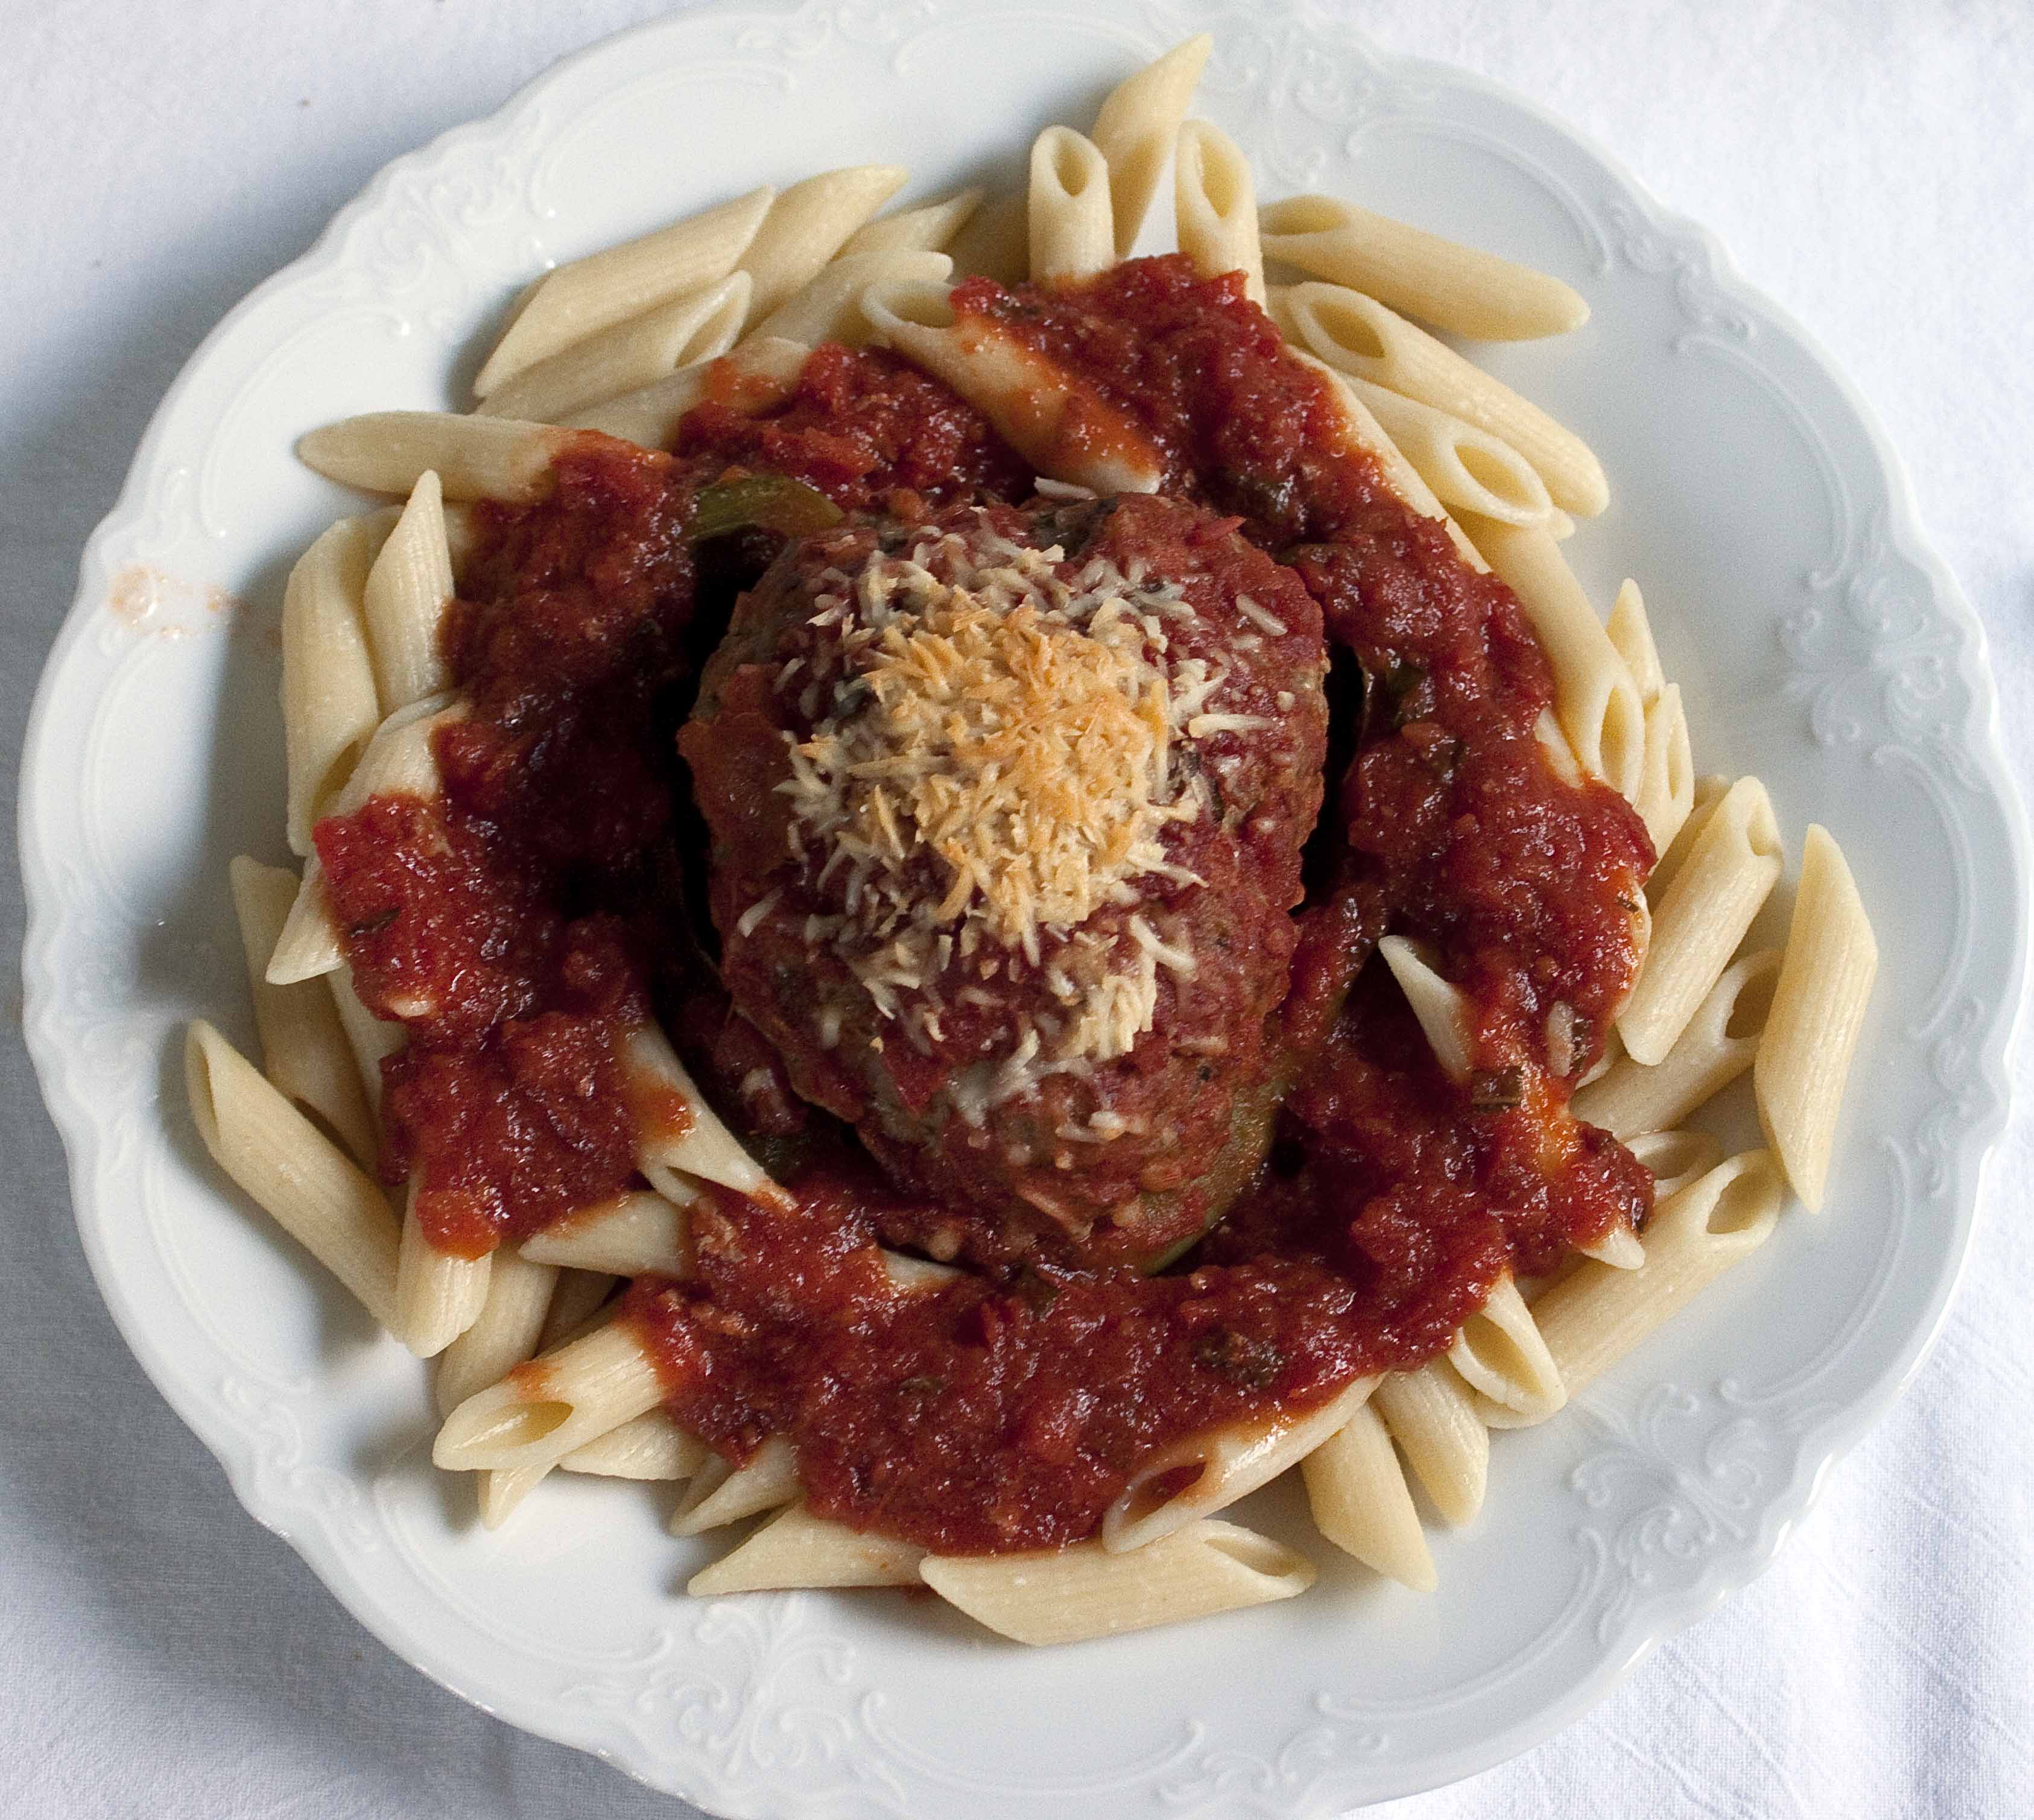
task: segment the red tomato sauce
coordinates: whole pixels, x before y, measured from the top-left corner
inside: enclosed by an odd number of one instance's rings
[[[698,1271],[683,1284],[645,1279],[625,1305],[662,1359],[679,1419],[736,1460],[774,1434],[790,1436],[815,1511],[949,1550],[1046,1546],[1086,1536],[1153,1449],[1220,1423],[1316,1406],[1358,1375],[1432,1357],[1507,1270],[1526,1275],[1650,1209],[1651,1180],[1626,1151],[1565,1110],[1636,967],[1633,909],[1650,853],[1638,817],[1610,790],[1561,780],[1533,732],[1552,694],[1548,667],[1514,597],[1391,495],[1372,462],[1342,448],[1331,397],[1238,289],[1165,258],[1060,290],[967,285],[957,305],[1018,336],[1139,426],[1166,461],[1165,489],[1234,516],[1319,602],[1335,652],[1336,733],[1288,992],[1269,1033],[1282,1107],[1270,1159],[1214,1232],[1164,1275],[1030,1264],[909,1294],[891,1287],[876,1239],[928,1223],[843,1137],[790,1095],[767,1043],[734,1019],[685,932],[685,777],[670,745],[699,664],[719,635],[684,532],[696,489],[729,474],[771,471],[808,481],[846,508],[911,516],[949,500],[1026,498],[1031,473],[959,399],[888,356],[821,348],[786,403],[758,419],[711,403],[691,414],[670,457],[591,436],[560,460],[555,492],[537,506],[485,508],[445,648],[471,715],[438,735],[443,803],[380,798],[315,833],[356,984],[370,1007],[408,1024],[409,1047],[384,1065],[388,1181],[411,1179],[434,1241],[471,1255],[636,1183],[619,1040],[655,1007],[715,1106],[793,1193],[789,1211],[715,1192],[695,1209]],[[1476,1073],[1465,1084],[1445,1078],[1372,949],[1391,931],[1428,941],[1475,1006]],[[1549,1019],[1562,1023],[1566,1073],[1549,1068]]]

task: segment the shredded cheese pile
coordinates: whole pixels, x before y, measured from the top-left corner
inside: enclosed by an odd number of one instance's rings
[[[1237,719],[1204,712],[1225,676],[1199,658],[1172,661],[1166,624],[1195,616],[1180,587],[1096,558],[1068,582],[1056,574],[1064,552],[1032,549],[1003,537],[985,521],[967,534],[921,531],[899,555],[876,555],[854,576],[828,571],[812,624],[837,636],[839,665],[828,690],[808,670],[801,706],[814,728],[790,747],[793,857],[821,852],[820,883],[844,872],[843,916],[808,917],[805,939],[841,954],[884,1017],[904,1017],[936,1041],[940,1034],[937,983],[957,955],[982,980],[1046,960],[1041,936],[1056,938],[1042,978],[1065,1015],[1031,1020],[984,1090],[989,1104],[1025,1090],[1041,1072],[1116,1058],[1153,1026],[1160,964],[1190,973],[1194,958],[1135,915],[1123,925],[1129,942],[1081,927],[1106,906],[1136,905],[1138,879],[1199,882],[1166,857],[1165,830],[1206,812],[1198,772],[1179,762],[1185,741]],[[779,674],[780,689],[795,685],[804,660],[794,658]]]

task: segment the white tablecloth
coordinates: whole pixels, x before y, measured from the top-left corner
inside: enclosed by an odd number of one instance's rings
[[[1353,0],[1352,9],[1387,45],[1465,64],[1519,89],[1592,133],[1667,202],[1718,230],[1751,278],[1813,328],[1873,402],[1915,477],[1925,525],[1988,624],[2017,774],[2034,782],[2034,9],[2017,0]],[[205,1820],[287,1816],[666,1816],[681,1811],[588,1758],[516,1734],[417,1676],[355,1625],[289,1550],[239,1511],[216,1466],[144,1381],[102,1311],[72,1227],[62,1158],[21,1047],[14,983],[0,1066],[0,1312],[9,1367],[0,1402],[0,1813]],[[149,412],[201,337],[238,296],[298,253],[383,162],[501,100],[558,55],[662,9],[651,0],[11,0],[0,41],[0,773],[9,799],[32,685],[73,589],[81,541],[112,501]],[[2034,1815],[2034,1331],[2025,1313],[2034,1257],[2025,1186],[2034,1159],[2034,1080],[2021,1068],[2021,1111],[1993,1169],[1971,1267],[1940,1344],[1893,1413],[1841,1468],[1769,1574],[1655,1655],[1585,1722],[1471,1782],[1390,1807],[1402,1818],[1657,1813],[1737,1816]],[[0,950],[18,951],[23,908],[10,842],[0,867]]]

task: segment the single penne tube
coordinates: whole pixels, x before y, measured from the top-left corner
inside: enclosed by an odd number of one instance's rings
[[[873,165],[828,170],[793,185],[775,197],[739,260],[737,268],[748,272],[753,283],[745,322],[758,323],[812,279],[852,234],[866,223],[902,186],[909,174],[899,167]]]
[[[692,1199],[694,1191],[685,1177],[695,1177],[752,1197],[768,1197],[779,1192],[729,1130],[700,1092],[660,1028],[647,1023],[629,1032],[622,1043],[623,1085],[634,1109],[637,1135],[636,1165],[655,1189],[681,1207]]]
[[[1533,1308],[1541,1335],[1571,1393],[1578,1392],[1672,1316],[1717,1275],[1762,1243],[1771,1230],[1786,1192],[1784,1178],[1772,1153],[1762,1150],[1736,1155],[1708,1171],[1657,1208],[1645,1241],[1648,1260],[1642,1269],[1626,1273],[1586,1264],[1541,1297]]]
[[[951,197],[879,217],[856,230],[843,245],[838,257],[843,259],[865,253],[945,252],[981,208],[988,193],[978,185],[959,191]]]
[[[478,1512],[483,1527],[490,1531],[498,1530],[534,1488],[546,1476],[547,1468],[516,1468],[482,1472],[476,1475],[476,1489]]]
[[[1535,721],[1534,734],[1556,776],[1571,788],[1580,788],[1586,779],[1584,771],[1552,709],[1543,710]]]
[[[467,703],[431,696],[397,711],[381,723],[338,796],[325,807],[324,814],[343,816],[356,812],[371,796],[405,793],[429,799],[439,794],[442,785],[433,740],[437,730],[467,713]],[[270,961],[267,976],[272,983],[286,984],[332,972],[343,964],[343,956],[325,897],[321,863],[314,853],[307,862],[297,896]]]
[[[378,1123],[383,1085],[382,1061],[403,1050],[408,1040],[407,1028],[397,1020],[379,1018],[359,999],[350,966],[342,962],[339,968],[324,976],[346,1044],[353,1060],[361,1088],[376,1122],[378,1155]]]
[[[1631,800],[1644,822],[1656,855],[1666,852],[1694,807],[1694,779],[1689,733],[1679,685],[1670,683],[1645,710],[1645,744],[1636,795]]]
[[[1379,940],[1376,950],[1405,996],[1439,1065],[1451,1080],[1459,1083],[1468,1080],[1473,1062],[1474,1029],[1467,1003],[1459,988],[1443,978],[1434,967],[1429,950],[1405,937],[1391,934]]]
[[[311,431],[298,441],[297,455],[313,471],[366,491],[407,496],[425,472],[437,471],[445,499],[463,500],[486,499],[508,504],[531,504],[547,496],[552,487],[554,458],[571,443],[573,432],[559,426],[505,418],[400,410],[366,414]]]
[[[390,526],[385,514],[341,519],[324,533],[294,566],[286,588],[282,620],[282,699],[287,783],[287,833],[291,850],[302,858],[311,854],[310,828],[338,795],[373,734],[380,708],[362,614],[362,597],[370,567]]]
[[[1259,215],[1265,256],[1359,291],[1443,331],[1476,339],[1503,341],[1534,339],[1571,331],[1588,320],[1588,305],[1571,288],[1551,275],[1335,199],[1304,195],[1272,204]]]
[[[1312,281],[1273,290],[1268,300],[1273,315],[1288,336],[1340,370],[1447,413],[1502,440],[1536,469],[1557,508],[1587,518],[1601,513],[1609,500],[1607,482],[1600,461],[1579,436],[1435,338],[1375,299],[1342,286]]]
[[[1367,1405],[1355,1410],[1349,1421],[1307,1456],[1300,1466],[1313,1519],[1324,1538],[1372,1569],[1417,1591],[1433,1591],[1438,1580],[1413,1502],[1386,1423],[1376,1410]]]
[[[413,1177],[401,1236],[398,1260],[396,1334],[418,1358],[436,1358],[478,1321],[487,1301],[493,1260],[491,1254],[471,1259],[440,1249],[430,1240],[418,1213],[419,1184]]]
[[[1529,1308],[1508,1274],[1494,1286],[1483,1306],[1459,1328],[1446,1356],[1458,1376],[1480,1399],[1528,1423],[1544,1420],[1561,1408],[1567,1395],[1559,1369],[1550,1353],[1532,1309]]]
[[[427,470],[413,485],[408,501],[368,572],[362,594],[362,616],[382,717],[445,690],[448,680],[438,635],[455,587],[439,476]]]
[[[246,962],[265,1077],[287,1098],[323,1121],[360,1164],[371,1170],[378,1152],[377,1128],[331,995],[316,979],[276,987],[265,979],[268,961],[298,893],[299,881],[294,873],[240,856],[230,863],[229,879]]]
[[[1035,283],[1086,278],[1115,264],[1114,236],[1108,167],[1101,151],[1087,137],[1064,125],[1053,125],[1039,133],[1030,151],[1027,212],[1030,275]]]
[[[1113,1552],[1091,1541],[1040,1552],[995,1556],[928,1556],[920,1563],[920,1578],[940,1597],[992,1631],[1021,1643],[1043,1646],[1120,1635],[1296,1597],[1312,1584],[1315,1571],[1303,1556],[1267,1537],[1226,1522],[1199,1521],[1129,1552]]]
[[[1488,1429],[1476,1413],[1473,1394],[1445,1359],[1434,1359],[1412,1371],[1388,1373],[1379,1383],[1372,1401],[1405,1459],[1444,1520],[1454,1526],[1466,1523],[1478,1513],[1486,1492],[1489,1450]]]
[[[717,358],[688,366],[649,386],[614,397],[569,417],[569,428],[592,429],[651,449],[667,449],[674,443],[683,418],[703,402],[717,403],[746,415],[760,414],[782,401],[795,386],[811,350],[807,346],[774,337],[754,337]]]
[[[1112,1552],[1136,1550],[1226,1507],[1298,1462],[1348,1421],[1373,1391],[1378,1378],[1368,1376],[1353,1381],[1327,1402],[1308,1412],[1277,1414],[1252,1421],[1221,1425],[1156,1451],[1138,1469],[1104,1515],[1099,1537],[1104,1548]]]
[[[455,592],[479,545],[481,532],[475,501],[445,503],[441,507],[447,546],[455,581]]]
[[[383,1327],[393,1328],[396,1316],[399,1239],[398,1224],[379,1187],[287,1100],[208,1023],[200,1019],[188,1027],[185,1050],[186,1084],[193,1117],[206,1148],[227,1175],[343,1285]]]
[[[537,1353],[557,1274],[554,1267],[527,1262],[511,1247],[503,1246],[491,1256],[485,1301],[475,1320],[441,1353],[433,1386],[434,1400],[441,1417]]]
[[[1127,257],[1138,238],[1162,177],[1214,41],[1203,32],[1184,41],[1118,84],[1099,108],[1089,136],[1104,156],[1109,170],[1116,258]]]
[[[959,1268],[884,1249],[880,1258],[891,1288],[908,1294],[939,1290],[964,1279],[967,1273]]]
[[[1624,661],[1643,707],[1651,708],[1667,685],[1640,588],[1628,577],[1621,585],[1606,623],[1607,635]]]
[[[539,1352],[549,1352],[578,1338],[604,1318],[605,1306],[617,1286],[617,1279],[611,1274],[560,1266],[557,1284],[539,1340]]]
[[[677,1482],[692,1477],[710,1456],[703,1443],[682,1429],[665,1410],[653,1410],[621,1425],[581,1446],[558,1462],[560,1470],[592,1475],[654,1482]]]
[[[866,344],[872,330],[861,306],[862,294],[872,283],[888,281],[944,282],[951,274],[952,260],[937,251],[902,249],[844,254],[827,264],[805,285],[755,327],[754,335],[814,346],[831,341],[855,347]]]
[[[1657,905],[1706,823],[1708,817],[1728,792],[1732,780],[1716,773],[1696,777],[1692,788],[1688,813],[1670,844],[1662,852],[1646,882],[1647,897]]]
[[[747,312],[752,286],[747,273],[734,272],[705,289],[664,303],[568,346],[529,367],[492,391],[478,408],[481,414],[546,423],[561,423],[574,413],[662,379],[681,366],[715,358],[733,346]]]
[[[1636,1234],[1628,1224],[1620,1223],[1613,1224],[1602,1237],[1574,1246],[1578,1255],[1617,1269],[1638,1269],[1643,1263],[1643,1249]]]
[[[470,1397],[446,1418],[433,1446],[433,1463],[450,1470],[549,1470],[586,1444],[660,1405],[665,1392],[657,1361],[633,1322],[612,1318],[572,1341],[515,1367],[504,1379]]]
[[[1510,524],[1487,518],[1471,518],[1464,527],[1493,569],[1515,594],[1553,668],[1556,715],[1583,767],[1631,800],[1642,773],[1645,748],[1644,711],[1624,665],[1556,541],[1540,526]]]
[[[961,317],[951,305],[950,286],[901,283],[871,286],[861,305],[880,342],[945,383],[978,409],[1041,475],[1090,488],[1098,494],[1156,491],[1165,473],[1163,458],[1128,418],[1063,383],[1050,361],[979,317]]]
[[[630,1277],[644,1275],[689,1276],[692,1267],[692,1249],[685,1209],[659,1193],[633,1192],[576,1211],[529,1235],[520,1245],[521,1255],[531,1261]]]
[[[1628,1150],[1655,1177],[1656,1206],[1663,1203],[1724,1159],[1723,1142],[1710,1133],[1688,1129],[1641,1133],[1626,1141]]]
[[[1810,825],[1804,842],[1802,873],[1771,1005],[1753,1066],[1754,1092],[1762,1126],[1796,1193],[1812,1211],[1822,1205],[1842,1092],[1878,968],[1877,943],[1849,868],[1833,838],[1821,826]]]
[[[1266,294],[1253,182],[1248,159],[1233,140],[1209,122],[1189,120],[1180,127],[1175,155],[1175,212],[1179,248],[1205,276],[1240,272],[1248,298],[1262,305]]]
[[[694,1575],[685,1589],[692,1597],[715,1597],[741,1592],[792,1588],[913,1586],[921,1583],[918,1568],[926,1551],[914,1545],[871,1532],[859,1532],[814,1515],[801,1502],[790,1504],[724,1556]]]
[[[1578,1091],[1570,1104],[1574,1117],[1608,1130],[1622,1140],[1640,1133],[1669,1130],[1753,1064],[1781,966],[1781,951],[1769,949],[1739,959],[1724,969],[1661,1062],[1648,1067],[1627,1057],[1597,1081]]]
[[[682,1536],[697,1535],[790,1502],[801,1492],[795,1452],[787,1438],[775,1435],[764,1442],[745,1464],[722,1473],[709,1462],[696,1472],[672,1517],[671,1534]],[[719,1455],[714,1456],[723,1467],[728,1463]]]
[[[475,378],[475,395],[482,400],[527,369],[602,330],[719,282],[734,271],[778,199],[767,185],[661,230],[554,268],[539,279]]]
[[[1450,515],[1420,475],[1387,436],[1344,376],[1304,349],[1288,347],[1289,356],[1318,374],[1327,383],[1332,403],[1339,416],[1342,439],[1346,449],[1376,463],[1387,483],[1404,504],[1420,515],[1441,520],[1458,552],[1476,571],[1487,571],[1490,565]]]
[[[946,249],[952,257],[956,278],[981,276],[1007,286],[1023,282],[1027,275],[1029,259],[1027,189],[1021,188],[987,199]]]
[[[1515,524],[1545,527],[1553,509],[1544,483],[1532,466],[1500,440],[1459,418],[1352,376],[1346,380],[1440,502],[1447,507]]]
[[[1779,877],[1782,863],[1781,836],[1765,787],[1754,777],[1739,779],[1712,811],[1654,910],[1653,939],[1634,987],[1618,1019],[1619,1032],[1631,1058],[1649,1065],[1662,1062],[1722,974]]]

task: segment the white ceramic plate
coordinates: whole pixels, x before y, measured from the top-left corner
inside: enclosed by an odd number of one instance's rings
[[[79,597],[43,676],[22,777],[28,1038],[69,1152],[83,1241],[114,1318],[163,1393],[220,1457],[249,1511],[288,1539],[360,1620],[418,1667],[484,1707],[728,1815],[1315,1814],[1431,1785],[1484,1768],[1580,1713],[1636,1657],[1761,1567],[1831,1462],[1899,1388],[1935,1333],[1966,1245],[1982,1159],[2006,1109],[2002,1058],[2022,975],[2026,889],[2021,818],[1998,752],[1980,628],[1920,537],[1898,466],[1852,395],[1798,329],[1737,279],[1719,249],[1552,119],[1461,73],[1393,59],[1293,5],[857,0],[785,12],[689,12],[603,44],[547,75],[501,112],[390,166],[303,258],[242,304],[201,349],[156,416],[122,500],[86,549]],[[693,1558],[662,1534],[654,1493],[595,1481],[548,1484],[501,1535],[477,1532],[466,1487],[429,1472],[424,1374],[220,1182],[182,1103],[179,1027],[201,1012],[251,1041],[224,872],[236,851],[280,857],[276,616],[287,564],[347,501],[291,459],[300,432],[355,410],[448,405],[506,299],[531,272],[752,184],[861,159],[909,163],[919,194],[993,168],[1006,178],[1047,119],[1078,120],[1133,65],[1204,24],[1219,35],[1203,105],[1254,154],[1261,194],[1332,190],[1554,270],[1589,298],[1593,320],[1566,342],[1496,350],[1495,368],[1579,428],[1603,456],[1616,503],[1569,547],[1600,602],[1627,573],[1643,581],[1706,769],[1766,777],[1793,849],[1811,818],[1840,833],[1884,949],[1826,1215],[1791,1213],[1767,1248],[1556,1421],[1496,1440],[1488,1511],[1465,1534],[1433,1533],[1442,1590],[1423,1599],[1340,1563],[1277,1490],[1247,1512],[1320,1561],[1321,1584],[1301,1600],[1180,1630],[1038,1654],[1001,1645],[930,1601],[804,1593],[693,1604],[677,1593]]]

